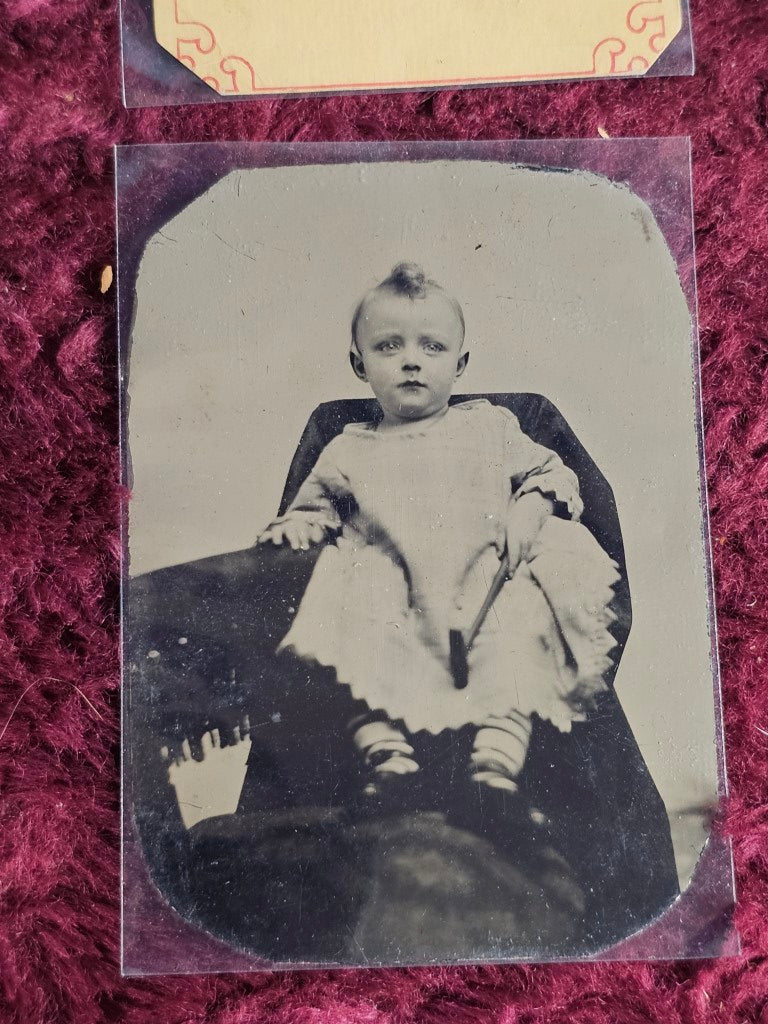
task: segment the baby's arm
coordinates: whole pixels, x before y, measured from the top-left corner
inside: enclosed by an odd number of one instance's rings
[[[531,548],[547,518],[556,513],[577,520],[583,509],[577,477],[562,461],[555,452],[535,442],[522,431],[516,418],[508,413],[509,417],[505,433],[507,468],[511,483],[511,496],[507,513],[506,532],[511,571],[529,556]]]
[[[271,542],[277,546],[287,542],[295,550],[306,550],[313,544],[322,542],[330,531],[339,530],[341,521],[331,496],[338,487],[338,472],[326,450],[321,455],[315,467],[300,488],[294,500],[284,514],[271,522],[257,540],[258,544]]]
[[[257,539],[257,544],[263,544],[270,541],[275,545],[280,545],[285,542],[289,543],[293,550],[306,550],[314,543],[319,543],[326,537],[326,531],[335,529],[336,525],[328,518],[313,515],[301,519],[298,514],[288,513],[284,516],[276,518]]]
[[[510,566],[509,571],[511,575],[520,563],[528,559],[532,547],[545,522],[555,512],[555,501],[538,491],[530,491],[518,496],[513,496],[509,502],[506,519],[506,540]]]

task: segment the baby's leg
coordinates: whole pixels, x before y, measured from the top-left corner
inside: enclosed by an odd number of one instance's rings
[[[379,788],[379,784],[383,785],[418,771],[420,767],[413,757],[414,749],[407,741],[405,733],[382,713],[372,712],[356,718],[348,725],[355,745],[362,754],[366,764],[372,772],[373,778],[365,788],[365,792],[375,794]]]
[[[470,761],[473,780],[495,788],[517,792],[517,779],[522,769],[527,754],[531,731],[531,722],[529,717],[517,711],[511,711],[507,716],[491,716],[483,722],[476,734]]]

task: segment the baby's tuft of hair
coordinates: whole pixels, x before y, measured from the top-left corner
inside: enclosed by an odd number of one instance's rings
[[[406,295],[411,298],[423,297],[426,293],[428,287],[440,288],[437,282],[428,280],[422,267],[414,262],[400,262],[392,270],[388,278],[380,284],[379,288],[393,291],[399,294]]]
[[[375,293],[382,291],[412,299],[423,299],[432,291],[443,293],[454,309],[461,328],[462,339],[465,331],[465,323],[462,308],[458,301],[446,293],[438,282],[427,277],[423,269],[419,264],[409,261],[402,261],[393,267],[388,277],[370,291],[360,300],[353,316],[351,328],[353,346],[356,345],[357,327],[367,299]]]

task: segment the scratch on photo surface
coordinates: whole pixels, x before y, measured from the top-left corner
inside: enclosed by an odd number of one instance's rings
[[[450,756],[456,741],[455,736],[452,735],[449,742],[449,747],[447,751],[439,751],[432,755],[431,757],[424,759],[422,763],[424,767],[430,766],[436,763],[440,763]]]
[[[215,231],[210,232],[225,245],[234,252],[254,262],[258,262],[258,260],[252,255],[240,249],[233,245]],[[254,244],[261,245],[263,246],[263,243],[254,240]]]
[[[366,955],[357,938],[353,930],[350,926],[347,926],[347,929],[350,935],[355,946],[356,946],[366,963],[369,963],[369,959]]]

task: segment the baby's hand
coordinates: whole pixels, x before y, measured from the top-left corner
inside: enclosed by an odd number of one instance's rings
[[[533,545],[544,523],[554,510],[554,502],[536,490],[522,495],[511,502],[507,512],[506,531],[507,548],[510,566],[509,571],[510,577],[514,572],[520,563],[528,559]]]
[[[293,550],[307,550],[313,544],[322,542],[326,536],[326,531],[336,529],[336,524],[323,517],[310,520],[290,517],[285,517],[275,521],[257,538],[257,544],[264,544],[270,542],[277,546],[281,545],[285,542],[289,543]]]

